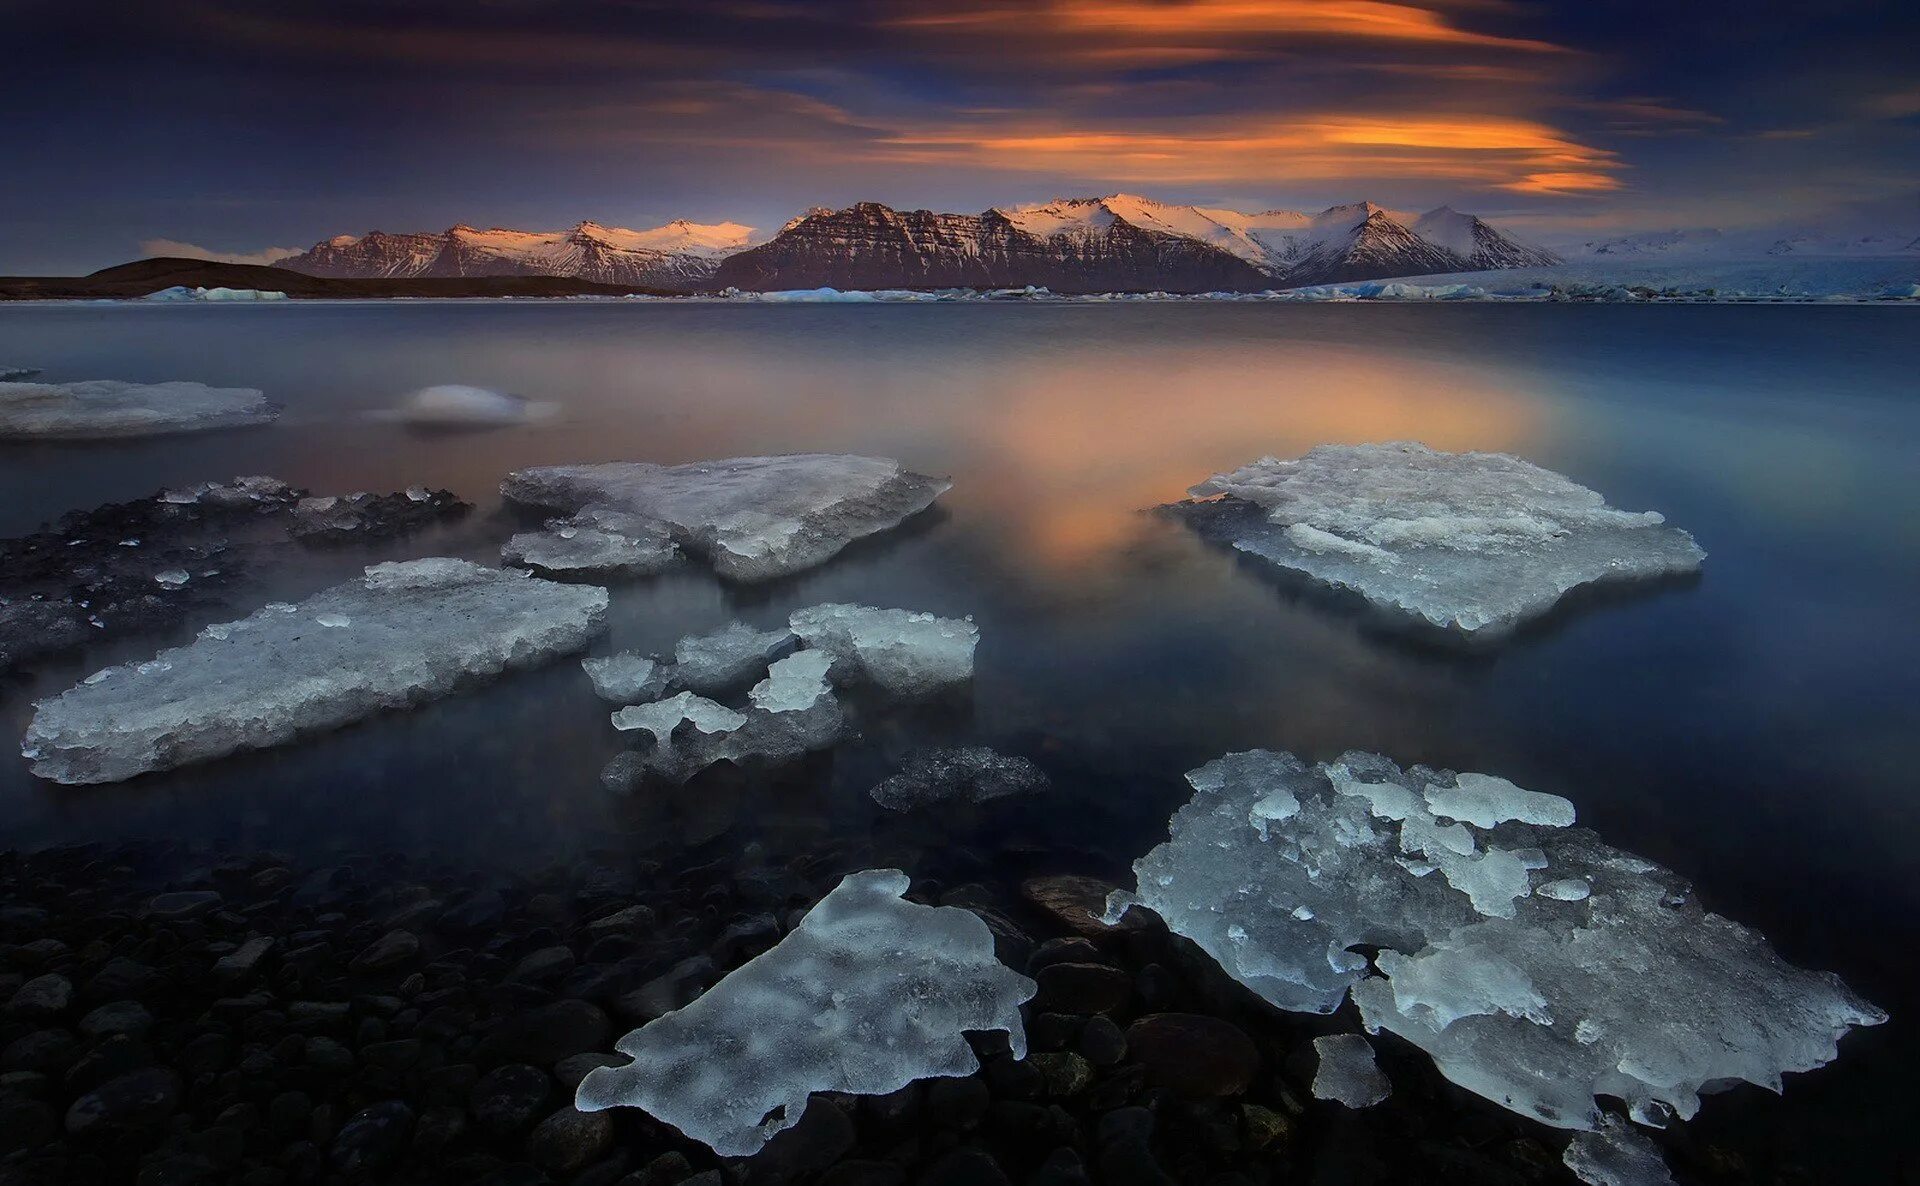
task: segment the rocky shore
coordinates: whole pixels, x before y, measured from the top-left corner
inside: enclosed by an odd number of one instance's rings
[[[1109,931],[1087,916],[1107,887],[1086,877],[1043,877],[1003,890],[916,880],[911,899],[972,908],[990,923],[1001,958],[1040,984],[1026,1012],[1031,1057],[1013,1061],[1002,1033],[975,1038],[984,1069],[973,1077],[923,1081],[887,1097],[816,1096],[800,1123],[751,1159],[723,1159],[634,1109],[577,1113],[572,1089],[593,1068],[625,1061],[611,1051],[619,1033],[683,1004],[779,939],[862,853],[854,845],[777,865],[748,856],[675,870],[626,858],[587,858],[508,880],[441,870],[412,857],[363,857],[316,868],[270,854],[210,857],[167,845],[87,846],[0,857],[0,1184],[357,1182],[699,1186],[818,1182],[834,1186],[1078,1186],[1257,1186],[1293,1182],[1562,1183],[1561,1137],[1447,1086],[1416,1051],[1378,1042],[1393,1098],[1363,1112],[1312,1097],[1316,1036],[1355,1030],[1352,1020],[1280,1014],[1253,1000],[1140,911]],[[1732,1153],[1689,1146],[1677,1131],[1665,1150],[1685,1181],[1800,1181],[1787,1166],[1753,1177]]]

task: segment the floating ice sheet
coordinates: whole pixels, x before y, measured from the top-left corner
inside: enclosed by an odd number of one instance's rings
[[[1831,974],[1799,970],[1782,961],[1761,936],[1702,908],[1680,877],[1571,826],[1572,806],[1492,778],[1395,764],[1377,754],[1353,753],[1314,767],[1289,754],[1253,751],[1228,755],[1188,775],[1196,793],[1170,820],[1171,838],[1136,863],[1137,894],[1116,893],[1109,918],[1140,901],[1213,956],[1230,975],[1280,1008],[1330,1013],[1350,988],[1369,1030],[1390,1030],[1426,1050],[1449,1079],[1515,1111],[1561,1127],[1588,1129],[1601,1120],[1594,1095],[1615,1096],[1646,1124],[1695,1114],[1701,1092],[1742,1079],[1779,1091],[1782,1072],[1812,1069],[1837,1057],[1837,1039],[1852,1027],[1886,1020]],[[1373,977],[1357,947],[1380,948]]]
[[[1696,572],[1705,555],[1686,532],[1665,526],[1659,513],[1615,510],[1598,493],[1516,457],[1494,453],[1444,453],[1413,442],[1351,446],[1321,445],[1294,461],[1268,457],[1192,487],[1195,496],[1226,495],[1225,501],[1181,504],[1174,509],[1205,534],[1228,541],[1237,549],[1327,585],[1353,591],[1376,606],[1459,635],[1495,639],[1549,609],[1580,586],[1652,579]]]
[[[1391,1093],[1391,1083],[1377,1065],[1372,1047],[1365,1037],[1354,1033],[1319,1037],[1312,1042],[1319,1061],[1311,1088],[1314,1098],[1338,1102],[1354,1109],[1370,1107],[1387,1099]]]
[[[169,434],[267,424],[279,416],[279,408],[267,401],[261,391],[248,388],[216,388],[185,380],[145,385],[104,379],[60,384],[0,382],[0,439],[102,439]]]
[[[832,677],[836,685],[869,685],[893,697],[909,699],[929,697],[972,678],[973,654],[980,632],[970,619],[940,618],[928,613],[829,603],[796,610],[788,619],[793,632],[808,647],[824,651],[833,657]]]
[[[652,746],[618,754],[601,773],[602,784],[615,793],[627,793],[647,783],[682,784],[721,761],[770,768],[794,762],[809,753],[831,748],[845,729],[844,711],[820,678],[807,676],[806,666],[797,655],[783,661],[752,691],[753,707],[743,713],[686,691],[658,703],[627,707],[612,715],[616,729],[652,735]]]
[[[898,870],[874,870],[849,875],[773,948],[737,969],[693,1003],[628,1034],[616,1046],[632,1063],[590,1072],[578,1087],[575,1106],[584,1111],[636,1106],[727,1156],[751,1156],[776,1133],[798,1122],[813,1091],[889,1094],[921,1078],[970,1075],[979,1065],[963,1033],[988,1030],[1007,1031],[1016,1057],[1025,1056],[1025,1038],[1018,1006],[1035,994],[1035,984],[997,962],[991,933],[980,917],[957,907],[928,907],[901,900],[910,880]]]
[[[600,630],[608,595],[597,587],[561,585],[445,557],[372,565],[363,577],[325,590],[296,605],[274,603],[239,621],[210,626],[193,642],[141,664],[103,669],[69,691],[40,702],[22,746],[37,775],[64,783],[100,783],[274,745],[352,722],[383,709],[414,705],[445,695],[467,682],[536,664],[584,646]]]
[[[673,466],[636,462],[542,467],[512,472],[501,486],[504,495],[515,502],[569,513],[594,503],[665,521],[683,548],[707,558],[721,576],[744,582],[763,581],[823,564],[852,541],[893,527],[930,506],[950,483],[907,471],[893,460],[846,455],[798,454],[737,458]]]

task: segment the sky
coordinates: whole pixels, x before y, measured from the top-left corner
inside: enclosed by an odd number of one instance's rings
[[[0,274],[72,274],[150,254],[209,253],[260,262],[342,232],[442,230],[458,222],[549,230],[584,220],[644,229],[674,219],[745,222],[769,233],[802,209],[864,200],[953,211],[1117,191],[1247,210],[1308,209],[1365,198],[1399,210],[1451,205],[1548,244],[1675,226],[1920,229],[1920,12],[1910,0],[1826,0],[1822,4],[1708,0],[602,0],[146,0],[0,0]]]

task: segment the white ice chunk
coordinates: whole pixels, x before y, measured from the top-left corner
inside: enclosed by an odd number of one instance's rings
[[[1415,767],[1404,770],[1377,754],[1353,753],[1314,767],[1289,754],[1256,751],[1226,756],[1188,775],[1196,793],[1170,820],[1170,839],[1135,863],[1137,891],[1117,893],[1108,906],[1112,922],[1133,902],[1149,906],[1246,986],[1281,1008],[1331,1013],[1350,989],[1369,1030],[1389,1030],[1427,1051],[1448,1079],[1516,1111],[1560,1127],[1587,1128],[1601,1120],[1595,1096],[1621,1098],[1644,1123],[1694,1115],[1701,1092],[1743,1079],[1778,1091],[1783,1073],[1814,1068],[1837,1057],[1837,1041],[1851,1026],[1878,1024],[1886,1017],[1831,975],[1790,967],[1759,935],[1701,908],[1678,876],[1569,825],[1572,807],[1551,796],[1535,797],[1498,779]],[[1379,977],[1361,980],[1368,963],[1354,948],[1378,949]],[[1297,805],[1289,812],[1262,809],[1275,801]]]
[[[726,1156],[751,1156],[776,1133],[798,1122],[812,1093],[825,1090],[874,1095],[891,1093],[921,1078],[969,1075],[979,1064],[963,1035],[968,1031],[1004,1030],[1017,1058],[1026,1053],[1019,1006],[1035,993],[1035,983],[998,963],[990,930],[978,916],[958,907],[928,907],[902,900],[910,879],[895,869],[850,874],[774,947],[731,973],[695,1001],[628,1034],[616,1047],[634,1060],[626,1066],[595,1069],[579,1084],[575,1104],[583,1112],[634,1105]]]
[[[373,418],[393,421],[421,428],[478,428],[526,425],[550,419],[558,411],[555,404],[528,400],[521,397],[475,386],[450,384],[425,387],[404,395],[392,408],[372,413]]]
[[[870,789],[870,797],[889,810],[904,811],[950,803],[980,803],[1044,791],[1051,784],[1043,772],[1030,761],[977,747],[920,749],[909,755],[903,769]]]
[[[707,558],[721,576],[740,581],[763,581],[823,564],[852,541],[894,527],[926,508],[951,484],[908,471],[889,459],[823,453],[729,459],[673,466],[639,462],[544,467],[512,472],[502,485],[503,495],[515,502],[569,513],[591,504],[600,504],[667,522],[684,548]]]
[[[1273,564],[1334,587],[1352,590],[1378,606],[1462,635],[1495,638],[1546,612],[1575,587],[1691,573],[1699,568],[1705,554],[1685,532],[1665,526],[1659,513],[1631,513],[1607,506],[1601,494],[1518,458],[1498,453],[1444,453],[1411,441],[1353,446],[1321,445],[1294,461],[1267,457],[1194,486],[1195,496],[1228,495],[1223,502],[1182,504],[1179,511],[1200,530]]]
[[[568,518],[549,521],[542,531],[515,533],[501,549],[502,563],[557,577],[598,577],[651,575],[667,569],[679,553],[667,526],[659,521],[602,507],[587,507]]]
[[[682,692],[674,697],[648,704],[624,707],[611,715],[614,728],[623,731],[645,730],[652,733],[660,744],[668,743],[674,730],[684,721],[701,733],[719,735],[739,729],[747,720],[746,715],[689,692]]]
[[[1503,778],[1476,773],[1460,773],[1452,786],[1431,785],[1423,792],[1429,809],[1436,815],[1487,828],[1509,820],[1558,827],[1572,826],[1576,817],[1572,803],[1562,797],[1525,790]]]
[[[683,637],[676,645],[672,685],[704,695],[719,695],[755,681],[766,673],[773,658],[793,646],[794,636],[789,630],[758,631],[736,620],[719,630],[702,635]]]
[[[1311,1086],[1311,1094],[1317,1099],[1334,1101],[1355,1109],[1373,1106],[1387,1099],[1391,1093],[1391,1085],[1385,1074],[1377,1067],[1372,1047],[1365,1037],[1354,1033],[1317,1037],[1313,1043],[1318,1059],[1316,1074]]]
[[[361,578],[321,591],[296,607],[277,603],[155,658],[165,669],[139,679],[120,679],[80,686],[38,703],[23,746],[37,752],[33,773],[62,783],[100,783],[265,747],[346,724],[385,709],[416,705],[447,694],[470,682],[536,664],[582,647],[600,630],[608,599],[602,588],[560,585],[445,557],[372,565]],[[336,615],[353,623],[353,629],[313,629],[316,619]]]
[[[200,383],[180,381],[149,384],[96,380],[61,384],[0,382],[0,439],[98,439],[168,434],[267,424],[281,412],[255,388],[213,388]]]
[[[39,368],[28,367],[0,364],[0,382],[14,382],[31,378],[39,373]]]
[[[671,672],[652,658],[632,652],[622,652],[615,655],[582,659],[582,666],[589,678],[597,695],[609,702],[619,705],[639,704],[657,699],[664,693]]]
[[[970,620],[942,618],[926,613],[829,603],[797,610],[788,618],[791,628],[807,647],[822,650],[833,656],[832,676],[837,686],[868,684],[891,696],[901,698],[924,698],[972,679],[973,655],[980,631]]]
[[[1579,1180],[1592,1186],[1674,1186],[1674,1181],[1659,1149],[1648,1136],[1622,1121],[1608,1117],[1593,1131],[1576,1133],[1563,1154],[1563,1162]]]
[[[827,674],[832,662],[831,657],[820,651],[800,651],[771,664],[766,678],[757,683],[750,692],[750,700],[755,707],[770,712],[793,712],[808,710],[830,691]]]
[[[190,582],[190,574],[185,570],[176,568],[164,570],[154,575],[155,582],[166,588],[179,588]]]

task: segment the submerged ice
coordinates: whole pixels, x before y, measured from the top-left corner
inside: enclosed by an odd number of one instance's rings
[[[1687,533],[1667,526],[1659,513],[1622,511],[1607,505],[1601,494],[1518,458],[1499,453],[1443,453],[1411,441],[1353,446],[1321,445],[1294,461],[1267,457],[1192,487],[1195,497],[1226,496],[1218,501],[1181,504],[1175,509],[1204,533],[1286,570],[1358,594],[1374,605],[1450,632],[1493,639],[1546,612],[1580,586],[1674,576],[1698,571],[1705,554]]]
[[[1044,791],[1050,783],[1045,774],[1028,759],[1000,754],[986,747],[922,748],[909,754],[902,770],[869,789],[870,797],[888,810],[907,811],[952,803],[977,804]]]
[[[817,566],[836,555],[852,541],[894,527],[930,506],[950,483],[907,471],[889,459],[829,454],[733,458],[673,466],[636,462],[541,467],[512,472],[502,485],[503,495],[514,502],[568,514],[595,504],[666,522],[682,547],[707,559],[721,576],[743,582],[764,581]]]
[[[1701,1093],[1742,1079],[1779,1091],[1783,1072],[1809,1070],[1837,1057],[1837,1041],[1850,1027],[1886,1020],[1831,974],[1797,970],[1780,959],[1762,936],[1701,908],[1681,878],[1572,826],[1572,805],[1490,777],[1397,765],[1377,754],[1349,753],[1336,762],[1310,765],[1289,754],[1253,751],[1228,755],[1188,775],[1196,793],[1171,819],[1170,838],[1136,863],[1137,893],[1115,893],[1110,920],[1135,901],[1149,906],[1251,990],[1286,1010],[1332,1012],[1350,990],[1369,1029],[1391,1031],[1425,1050],[1449,1079],[1515,1111],[1563,1128],[1589,1129],[1601,1120],[1595,1095],[1618,1098],[1645,1124],[1693,1116]],[[1373,976],[1362,948],[1378,949]]]
[[[1310,1089],[1315,1098],[1337,1102],[1356,1109],[1370,1107],[1387,1099],[1391,1093],[1390,1082],[1376,1064],[1372,1047],[1365,1037],[1354,1033],[1319,1037],[1312,1042],[1319,1063]]]
[[[959,907],[929,907],[902,900],[910,879],[895,869],[850,874],[773,948],[734,971],[693,1003],[629,1033],[616,1046],[632,1063],[593,1070],[579,1084],[575,1106],[584,1111],[636,1106],[726,1156],[751,1156],[776,1133],[797,1123],[814,1091],[889,1094],[920,1078],[971,1075],[979,1065],[964,1033],[998,1029],[1008,1033],[1016,1058],[1026,1053],[1019,1007],[1035,993],[1035,983],[998,963],[987,923]]]
[[[39,703],[22,745],[36,775],[64,783],[101,783],[265,747],[350,723],[384,709],[415,705],[447,694],[467,683],[581,649],[600,630],[608,600],[603,588],[557,584],[454,559],[432,558],[374,565],[362,577],[324,590],[298,604],[273,603],[243,620],[209,626],[196,640],[136,665],[106,668],[66,692]]]
[[[184,380],[143,385],[107,379],[66,383],[0,382],[0,439],[104,439],[181,433],[266,424],[278,417],[280,408],[268,402],[260,390],[248,388],[218,388]]]

